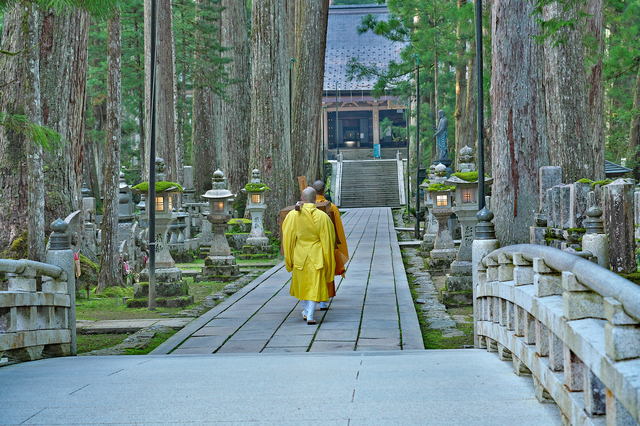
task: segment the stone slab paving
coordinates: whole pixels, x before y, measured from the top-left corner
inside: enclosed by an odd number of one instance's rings
[[[347,426],[360,425],[484,425],[506,424],[540,426],[562,424],[556,405],[537,403],[531,380],[513,374],[511,362],[500,362],[496,354],[478,350],[353,352],[355,343],[325,342],[335,353],[296,353],[296,347],[288,347],[285,353],[270,353],[270,347],[259,354],[151,356],[70,357],[47,359],[0,367],[0,425],[92,425],[96,424],[197,425],[289,425],[314,424]]]
[[[275,266],[221,304],[194,321],[155,350],[152,354],[170,354],[174,356],[183,354],[268,353],[343,351],[366,351],[424,349],[421,333],[404,268],[390,208],[368,208],[364,209],[350,209],[343,219],[350,255],[345,278],[337,277],[337,294],[331,303],[328,311],[317,310],[314,316],[319,325],[310,326],[303,321],[299,304],[289,293],[290,275],[282,263]]]
[[[166,319],[146,319],[124,320],[106,320],[98,321],[78,320],[76,324],[78,333],[87,334],[102,334],[133,333],[153,325],[160,325],[172,328],[177,330],[181,329],[194,319],[192,318],[168,318]]]

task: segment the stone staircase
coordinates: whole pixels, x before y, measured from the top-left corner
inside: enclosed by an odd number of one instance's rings
[[[398,183],[398,160],[378,160],[348,161],[344,160],[342,164],[341,189],[340,206],[352,208],[363,207],[397,207],[401,206],[400,195],[400,189]]]

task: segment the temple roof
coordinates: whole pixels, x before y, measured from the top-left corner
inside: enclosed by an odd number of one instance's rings
[[[627,173],[632,171],[632,169],[616,164],[605,159],[605,174],[607,178],[618,177],[622,176]]]
[[[337,81],[339,91],[370,91],[375,83],[377,78],[358,81],[347,81],[347,63],[353,57],[357,58],[366,65],[376,65],[380,67],[386,67],[391,60],[400,61],[400,51],[407,43],[393,42],[388,40],[381,36],[374,34],[370,31],[358,36],[357,29],[363,17],[369,14],[376,15],[379,20],[386,20],[390,16],[386,5],[358,5],[356,6],[330,6],[329,11],[325,60],[324,91],[335,91]]]

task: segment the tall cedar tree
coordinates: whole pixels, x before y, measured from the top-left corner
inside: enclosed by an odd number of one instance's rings
[[[102,231],[102,242],[99,281],[97,291],[102,292],[107,286],[122,285],[122,265],[119,261],[118,234],[119,185],[121,141],[121,103],[122,99],[121,86],[121,35],[120,12],[116,11],[115,15],[108,21],[108,62],[107,85],[107,129],[104,186],[104,211],[101,225]]]
[[[220,6],[223,8],[220,21],[220,44],[226,48],[222,53],[222,57],[230,61],[225,67],[230,83],[227,87],[226,100],[221,103],[221,144],[220,163],[228,179],[230,190],[239,197],[243,197],[241,190],[246,183],[249,175],[249,143],[251,134],[249,125],[251,118],[250,63],[249,42],[247,30],[247,11],[246,2],[242,0],[222,0]]]
[[[251,25],[251,88],[252,92],[251,105],[251,126],[250,167],[260,169],[265,184],[273,190],[266,198],[265,227],[276,235],[280,235],[277,220],[279,210],[299,199],[292,169],[292,153],[289,129],[288,78],[288,68],[289,60],[286,33],[287,11],[284,6],[285,0],[254,0],[252,4]]]
[[[297,0],[295,7],[295,50],[294,85],[291,118],[292,163],[295,176],[306,176],[308,182],[312,182],[322,177],[320,170],[319,157],[321,142],[320,124],[322,107],[322,94],[324,78],[324,64],[328,15],[329,6],[327,2],[313,0]]]
[[[549,165],[549,150],[546,129],[544,86],[543,46],[533,39],[540,34],[540,28],[533,16],[533,4],[517,0],[497,0],[492,3],[491,32],[492,47],[491,102],[493,141],[492,148],[494,184],[492,190],[491,208],[496,218],[496,236],[503,245],[529,242],[529,227],[533,222],[533,216],[538,210],[538,167]]]

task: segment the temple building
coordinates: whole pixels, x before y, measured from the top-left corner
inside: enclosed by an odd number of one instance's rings
[[[387,20],[389,13],[386,5],[358,5],[356,6],[331,6],[329,10],[323,93],[323,137],[328,159],[335,159],[337,152],[341,152],[344,159],[351,160],[373,159],[374,155],[386,159],[396,158],[396,153],[400,148],[402,153],[407,147],[406,115],[408,109],[404,101],[388,94],[375,99],[370,93],[376,81],[375,77],[370,79],[347,81],[347,64],[353,57],[365,65],[386,68],[390,61],[400,61],[400,52],[406,43],[390,41],[369,31],[358,36],[357,28],[364,16],[371,14],[379,20]]]

